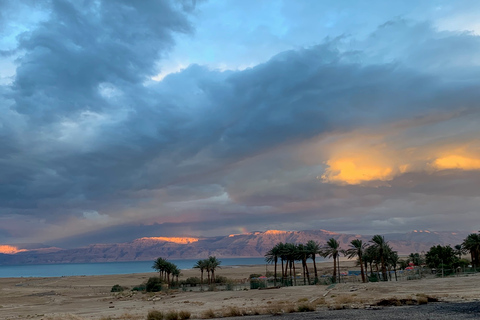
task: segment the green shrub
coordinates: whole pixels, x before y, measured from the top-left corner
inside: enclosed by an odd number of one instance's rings
[[[141,284],[137,286],[136,286],[131,289],[131,291],[146,291],[146,284]]]
[[[164,318],[164,314],[160,311],[156,310],[152,310],[148,312],[147,316],[147,320],[163,320]]]
[[[227,283],[231,281],[226,277],[222,276],[216,276],[215,281],[215,283],[220,284],[225,284]]]
[[[183,283],[181,284],[188,284],[186,285],[196,286],[196,285],[201,283],[201,282],[200,278],[196,277],[190,277],[185,280],[181,282]]]
[[[124,288],[121,286],[117,284],[115,285],[111,288],[111,292],[120,292],[124,291]]]
[[[158,277],[150,277],[147,282],[146,285],[146,291],[149,292],[156,292],[161,291],[163,281]]]

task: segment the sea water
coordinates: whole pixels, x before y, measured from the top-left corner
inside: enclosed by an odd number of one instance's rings
[[[9,265],[0,265],[0,278],[13,277],[49,277],[103,275],[139,273],[154,272],[152,268],[154,261],[132,261],[130,262],[117,262],[95,263],[80,263],[58,264],[47,264]],[[259,257],[257,258],[231,258],[219,259],[221,263],[220,267],[225,266],[260,265],[266,265],[265,258]],[[191,269],[199,259],[167,259],[176,265],[180,269]]]

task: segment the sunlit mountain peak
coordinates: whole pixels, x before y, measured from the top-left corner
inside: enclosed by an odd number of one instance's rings
[[[200,240],[198,238],[188,237],[144,237],[139,239],[140,240],[146,240],[164,242],[170,242],[180,244],[187,244],[197,242]]]

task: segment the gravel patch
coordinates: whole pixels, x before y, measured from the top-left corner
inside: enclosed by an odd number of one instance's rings
[[[480,302],[466,302],[464,303],[433,303],[425,305],[393,307],[382,307],[371,309],[356,309],[326,310],[313,312],[303,313],[282,314],[277,316],[252,316],[229,318],[226,319],[262,320],[267,319],[292,320],[321,319],[324,320],[341,320],[345,319],[368,320],[378,320],[382,319],[395,320],[410,320],[415,319],[430,320],[449,320],[472,319],[480,319]]]

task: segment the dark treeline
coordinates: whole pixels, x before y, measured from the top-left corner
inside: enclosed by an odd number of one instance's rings
[[[392,273],[397,281],[397,268],[404,269],[410,264],[416,266],[426,265],[431,268],[447,268],[454,269],[467,266],[471,261],[473,268],[480,268],[480,234],[472,233],[466,237],[462,243],[457,245],[453,248],[449,246],[434,246],[425,254],[413,253],[405,260],[399,258],[397,251],[394,251],[382,235],[375,235],[367,244],[359,239],[352,240],[346,249],[341,248],[339,242],[331,237],[324,246],[312,240],[304,244],[285,243],[281,242],[277,244],[265,254],[265,261],[274,264],[274,281],[276,286],[277,279],[281,279],[282,283],[293,281],[292,285],[296,285],[296,270],[301,267],[304,284],[317,283],[319,278],[315,258],[319,256],[333,259],[332,283],[340,280],[340,256],[344,255],[350,259],[356,258],[359,266],[363,282],[372,281],[392,281]],[[313,276],[307,266],[307,260],[311,260],[313,264]],[[462,259],[462,255],[470,253],[470,261]],[[278,271],[278,265],[280,265],[280,278]],[[301,266],[297,267],[296,263],[300,262]]]
[[[312,259],[314,269],[313,283],[317,283],[319,278],[315,258],[316,256],[320,256],[333,259],[333,269],[332,282],[337,282],[340,278],[340,266],[339,259],[342,254],[350,258],[356,257],[361,268],[362,281],[366,283],[366,270],[370,265],[371,276],[374,277],[373,264],[376,268],[376,275],[381,271],[383,281],[388,281],[387,270],[396,270],[398,263],[398,256],[397,252],[393,250],[383,236],[375,235],[368,245],[361,240],[357,239],[352,240],[347,249],[342,249],[339,243],[336,239],[332,238],[323,246],[316,242],[311,240],[304,244],[283,243],[281,242],[276,245],[265,254],[266,261],[275,264],[274,279],[275,283],[277,279],[277,265],[280,260],[281,266],[281,276],[282,282],[286,279],[292,279],[296,285],[296,279],[295,275],[296,271],[295,262],[300,261],[303,274],[303,279],[304,283],[312,284],[312,278],[307,267],[307,260]]]

